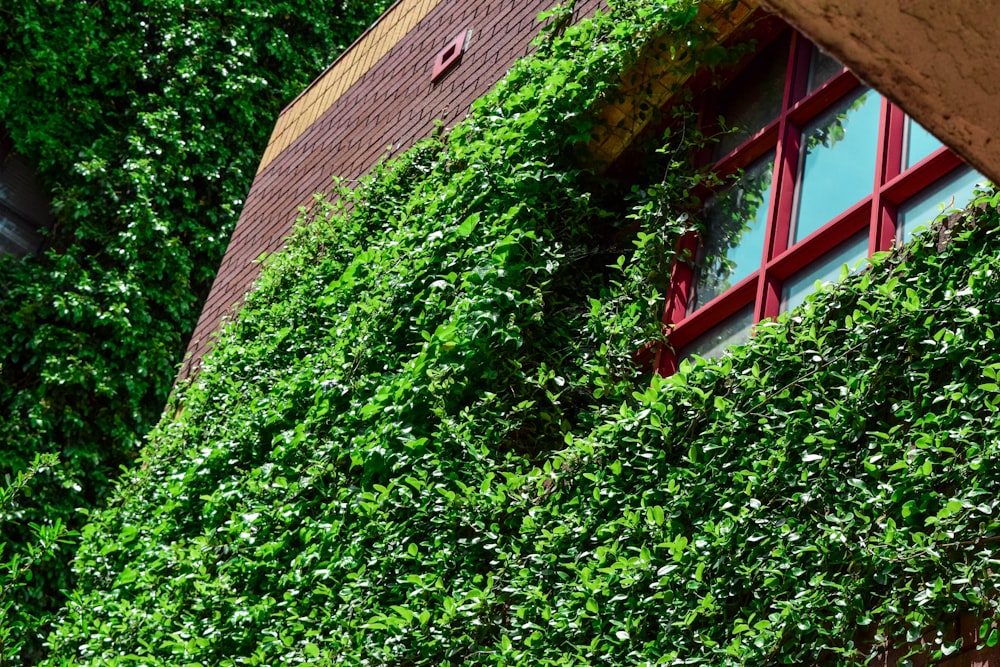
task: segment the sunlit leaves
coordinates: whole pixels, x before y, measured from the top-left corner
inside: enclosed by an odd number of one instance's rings
[[[52,640],[55,656],[95,665],[139,654],[144,664],[761,664],[857,664],[893,643],[943,657],[959,648],[943,626],[958,611],[996,617],[995,557],[1000,495],[994,391],[1000,354],[985,322],[997,319],[997,211],[983,207],[943,253],[922,236],[906,253],[888,256],[779,321],[760,325],[749,345],[715,361],[696,361],[671,378],[645,378],[628,360],[656,321],[649,272],[665,272],[675,237],[694,224],[669,206],[651,229],[655,205],[677,203],[699,177],[678,170],[659,182],[657,197],[625,203],[620,189],[587,174],[564,149],[563,128],[587,135],[586,112],[637,46],[617,39],[654,30],[625,15],[582,25],[542,44],[542,57],[521,63],[450,137],[422,143],[346,196],[352,211],[323,205],[268,267],[196,382],[183,389],[183,405],[156,428],[138,466],[126,474],[108,508],[90,524],[76,565],[81,581]],[[646,230],[606,253],[607,233],[636,204]],[[655,4],[638,14],[684,25],[691,7]],[[988,623],[979,632],[984,645],[997,640]],[[576,80],[598,82],[592,89],[560,85]]]
[[[121,466],[133,463],[143,436],[160,416],[182,354],[233,227],[276,113],[380,12],[386,2],[241,2],[46,3],[12,0],[0,14],[0,113],[4,135],[35,168],[52,196],[58,223],[50,233],[47,253],[21,261],[0,256],[0,471],[14,477],[37,452],[61,452],[61,481],[25,502],[21,523],[6,523],[3,532],[10,550],[31,537],[28,522],[61,519],[77,526],[83,520],[77,510],[101,504]],[[27,613],[56,605],[69,582],[68,556],[23,588],[17,610]],[[25,649],[28,660],[38,649]]]

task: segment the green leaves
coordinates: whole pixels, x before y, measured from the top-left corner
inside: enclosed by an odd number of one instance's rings
[[[0,543],[0,661],[31,652],[31,639],[42,620],[16,607],[16,593],[23,589],[30,589],[35,575],[55,556],[66,553],[76,534],[67,527],[60,516],[40,524],[31,522],[28,526],[29,535],[23,544],[16,545],[9,542]],[[0,525],[4,524],[6,535],[13,519],[18,517],[20,504],[25,496],[30,497],[36,484],[35,478],[52,472],[60,464],[55,454],[35,455],[27,469],[18,473],[15,479],[0,487]],[[16,551],[9,547],[21,547]]]
[[[479,223],[480,219],[480,212],[476,211],[469,215],[458,228],[458,234],[463,237],[468,237]]]
[[[83,521],[76,509],[101,505],[121,467],[133,464],[144,435],[160,418],[185,346],[222,255],[271,128],[269,120],[378,15],[387,2],[314,3],[295,0],[185,3],[169,0],[153,3],[49,4],[11,0],[0,19],[0,119],[16,150],[37,168],[39,178],[52,194],[57,221],[44,254],[21,261],[0,257],[0,472],[13,478],[38,453],[60,453],[62,481],[26,499],[16,520],[4,530],[10,554],[32,539],[28,525],[59,519],[74,527]],[[71,583],[67,549],[60,564],[39,572],[31,586],[20,589],[17,608],[29,614],[54,609]]]
[[[993,619],[1000,591],[994,575],[1000,489],[994,398],[1000,352],[986,322],[996,319],[997,211],[980,207],[943,252],[921,238],[904,254],[888,255],[799,311],[759,326],[751,343],[719,359],[694,361],[672,378],[648,378],[633,364],[636,351],[659,340],[660,283],[673,259],[674,240],[695,224],[683,212],[701,176],[683,171],[686,141],[663,153],[655,188],[631,194],[578,168],[562,131],[587,136],[594,103],[615,86],[622,66],[663,25],[687,26],[694,4],[623,4],[621,13],[569,28],[540,47],[540,57],[520,63],[448,138],[426,140],[346,195],[350,212],[325,204],[273,258],[196,381],[180,390],[178,409],[164,418],[102,512],[94,513],[76,560],[79,582],[52,635],[50,663],[109,664],[134,654],[145,664],[666,664],[857,664],[901,643],[913,652],[952,654],[958,647],[943,628],[953,613],[966,612]],[[631,214],[647,227],[633,239],[622,226]]]

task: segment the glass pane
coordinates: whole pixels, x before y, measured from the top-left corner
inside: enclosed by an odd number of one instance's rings
[[[43,239],[41,230],[51,228],[53,220],[49,200],[35,176],[34,171],[22,157],[15,153],[10,153],[0,163],[0,254],[12,254],[18,256],[36,252],[40,249]]]
[[[753,305],[750,304],[697,338],[684,348],[680,356],[681,361],[695,355],[705,358],[712,358],[721,355],[727,347],[744,343],[749,339],[750,330],[753,322]]]
[[[903,243],[909,242],[916,228],[934,221],[943,211],[964,209],[974,196],[974,190],[978,187],[982,188],[988,181],[983,175],[969,167],[963,167],[951,176],[935,184],[899,208],[897,220],[897,239]]]
[[[873,190],[881,101],[881,97],[873,91],[863,91],[860,95],[849,97],[805,128],[802,139],[801,171],[797,217],[793,238],[793,244],[806,237],[837,215],[869,194]]]
[[[700,250],[694,286],[688,307],[692,312],[758,270],[762,261],[774,163],[773,152],[750,165],[732,186],[710,198],[705,205],[706,227]]]
[[[812,50],[807,89],[811,92],[843,70],[843,65],[834,58],[814,46]]]
[[[904,169],[911,167],[943,145],[937,138],[911,118],[907,117],[905,136],[904,163]]]
[[[846,264],[852,273],[861,270],[862,266],[855,267],[858,261],[867,257],[868,245],[868,229],[856,234],[838,246],[829,254],[813,262],[793,277],[785,282],[782,294],[782,309],[785,311],[793,309],[802,303],[806,296],[815,291],[817,282],[823,285],[840,281],[842,267]]]
[[[0,200],[0,254],[10,254],[20,257],[30,253],[37,252],[42,243],[43,238],[36,230],[34,225],[3,205]]]
[[[725,125],[733,130],[721,136],[713,151],[716,161],[725,156],[778,117],[783,99],[787,64],[787,44],[783,41],[771,46],[757,56],[747,69],[725,88],[721,95],[719,111]]]

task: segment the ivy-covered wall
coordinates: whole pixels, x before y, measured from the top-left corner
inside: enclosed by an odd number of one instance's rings
[[[408,149],[419,139],[449,129],[467,114],[472,103],[489,91],[517,59],[531,50],[531,43],[539,30],[538,13],[555,3],[546,0],[405,0],[395,3],[358,45],[354,46],[281,113],[231,237],[230,244],[191,338],[179,376],[185,379],[198,368],[202,354],[210,348],[222,320],[228,317],[260,273],[259,256],[279,251],[295,224],[299,207],[312,207],[316,193],[330,191],[333,175],[352,182],[370,171],[374,164]],[[466,47],[458,64],[437,81],[430,81],[435,59],[458,35],[466,35]],[[574,17],[590,16],[603,0],[580,0],[575,3]]]
[[[0,507],[5,558],[18,550],[31,522],[83,524],[77,509],[98,506],[121,466],[132,464],[145,432],[159,419],[185,344],[201,308],[277,112],[375,18],[387,3],[220,0],[49,2],[9,0],[0,10],[0,135],[32,166],[52,198],[56,221],[42,253],[22,259],[0,255],[0,478],[13,478],[38,453],[59,453],[61,464],[23,490],[16,503]],[[21,590],[3,624],[56,603],[59,589],[70,585],[66,546],[51,568],[34,570],[31,585]],[[12,602],[5,585],[0,596],[0,611]]]
[[[627,191],[581,167],[579,147],[591,136],[596,109],[618,95],[620,76],[661,35],[662,55],[697,65],[713,43],[693,1],[639,2],[614,2],[612,13],[544,37],[537,56],[519,63],[450,135],[425,141],[342,197],[350,209],[330,205],[300,227],[287,251],[272,258],[245,306],[119,484],[108,508],[92,517],[75,564],[79,581],[51,639],[50,665],[147,665],[400,664],[414,665],[857,664],[895,644],[942,659],[964,648],[943,629],[955,613],[994,618],[998,596],[993,546],[1000,535],[997,413],[1000,352],[991,325],[998,317],[997,201],[987,194],[951,229],[947,245],[923,235],[904,251],[874,258],[868,271],[814,297],[795,313],[759,326],[752,342],[713,362],[697,361],[670,378],[647,377],[631,362],[635,351],[656,340],[662,275],[675,239],[691,227],[690,190],[701,176],[686,167],[686,149],[705,140],[689,130],[668,133],[650,153],[650,187]],[[980,641],[995,645],[998,631],[987,620]]]

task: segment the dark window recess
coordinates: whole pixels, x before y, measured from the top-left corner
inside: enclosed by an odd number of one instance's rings
[[[832,57],[817,47],[812,50],[810,61],[808,80],[807,91],[811,92],[815,90],[838,74],[843,71],[844,66]]]
[[[781,111],[785,85],[789,46],[787,39],[779,39],[755,57],[748,67],[720,93],[718,113],[724,118],[728,131],[721,135],[713,151],[716,160],[720,159],[737,148],[777,118]]]
[[[53,221],[49,199],[37,181],[32,169],[22,157],[9,151],[0,161],[0,254],[11,254],[19,257],[37,252],[41,249],[44,239],[42,230],[51,228]]]
[[[459,64],[467,46],[471,34],[471,30],[466,30],[461,33],[439,52],[435,59],[434,65],[431,78],[432,83],[435,83],[443,77],[446,73]]]

